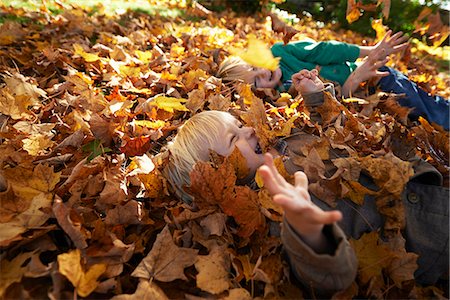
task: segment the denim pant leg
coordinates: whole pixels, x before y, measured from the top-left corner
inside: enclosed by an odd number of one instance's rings
[[[381,78],[379,86],[383,92],[393,92],[399,94],[405,93],[406,97],[399,99],[399,104],[407,107],[414,108],[409,115],[410,118],[415,119],[421,116],[428,120],[442,126],[445,130],[449,130],[450,124],[450,110],[449,101],[439,96],[433,96],[424,91],[415,83],[408,79],[405,75],[398,71],[389,67],[383,66],[378,70],[390,72],[388,76]]]

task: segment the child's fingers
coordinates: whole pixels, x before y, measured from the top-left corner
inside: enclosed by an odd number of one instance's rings
[[[340,221],[342,218],[342,214],[341,212],[337,210],[331,211],[323,211],[321,210],[315,214],[315,222],[317,222],[319,224],[331,224]]]
[[[389,75],[391,73],[387,72],[383,72],[377,71],[375,75],[375,76],[380,77],[385,77]]]
[[[294,174],[295,180],[295,186],[303,188],[307,190],[308,188],[308,179],[305,173],[300,171],[298,171]]]
[[[268,189],[269,193],[273,195],[278,194],[282,192],[282,188],[278,182],[274,175],[270,169],[267,165],[264,165],[259,168],[259,173],[261,176],[263,180],[265,187]]]

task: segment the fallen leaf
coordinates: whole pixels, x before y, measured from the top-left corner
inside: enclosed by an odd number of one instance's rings
[[[106,264],[96,264],[91,266],[84,272],[83,267],[81,261],[81,254],[79,249],[75,249],[75,250],[65,253],[58,255],[57,259],[59,267],[59,272],[65,276],[74,286],[78,295],[82,297],[87,297],[94,291],[98,284],[98,278],[105,272],[106,268]]]
[[[193,265],[197,257],[198,250],[187,248],[180,248],[174,244],[169,228],[166,225],[163,230],[158,235],[149,254],[143,259],[132,273],[131,276],[147,279],[151,279],[153,278],[160,281],[167,282],[177,279],[188,280],[184,273],[184,268]]]
[[[111,298],[111,300],[132,300],[136,299],[145,300],[151,300],[155,299],[162,300],[169,300],[162,289],[158,287],[155,282],[150,281],[142,279],[140,279],[139,283],[136,290],[134,294],[125,294],[117,295]]]
[[[229,276],[230,260],[228,253],[222,249],[217,247],[212,249],[208,255],[198,255],[195,264],[195,268],[197,269],[198,273],[196,277],[197,286],[204,291],[214,294],[219,294],[226,290],[228,290],[231,285]]]
[[[259,40],[253,35],[248,35],[247,38],[248,42],[248,46],[246,50],[238,49],[233,49],[229,51],[233,54],[240,57],[246,62],[252,66],[266,69],[274,71],[279,67],[279,62],[280,58],[275,58],[267,45],[263,41]]]

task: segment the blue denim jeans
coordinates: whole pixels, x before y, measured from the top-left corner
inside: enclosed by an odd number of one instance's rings
[[[398,71],[389,67],[383,66],[379,70],[384,72],[385,71],[389,72],[388,76],[381,78],[378,84],[382,91],[387,92],[392,92],[398,94],[406,93],[405,97],[399,100],[399,105],[414,108],[410,113],[409,117],[414,120],[421,116],[430,121],[442,126],[448,132],[450,123],[449,119],[450,115],[449,101],[439,96],[433,96],[424,91],[415,83],[408,79],[405,75]]]

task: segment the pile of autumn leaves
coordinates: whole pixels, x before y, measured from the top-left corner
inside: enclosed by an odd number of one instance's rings
[[[258,191],[235,184],[247,170],[238,150],[227,159],[213,154],[211,163],[198,164],[192,174],[191,192],[195,197],[194,206],[182,203],[172,194],[162,173],[168,157],[163,147],[185,120],[197,112],[208,109],[233,110],[248,125],[254,127],[263,147],[268,147],[276,136],[286,136],[294,126],[317,135],[319,139],[300,149],[304,155],[301,162],[311,179],[311,188],[333,206],[335,199],[347,197],[359,203],[369,191],[357,184],[354,171],[367,170],[384,190],[377,196],[397,198],[413,169],[404,160],[414,154],[426,159],[446,175],[448,171],[448,134],[422,120],[420,124],[407,126],[406,111],[395,105],[394,95],[377,95],[365,98],[364,106],[353,101],[339,108],[327,101],[322,112],[323,126],[311,123],[300,102],[286,94],[276,95],[266,90],[253,91],[245,84],[226,85],[212,75],[230,47],[245,47],[248,33],[269,44],[284,38],[282,30],[274,34],[269,19],[239,18],[231,15],[195,17],[200,21],[170,20],[133,13],[112,17],[87,13],[78,7],[54,17],[44,9],[38,13],[2,7],[3,14],[25,18],[27,22],[5,22],[0,29],[0,67],[2,75],[0,90],[0,189],[0,227],[1,267],[0,296],[4,298],[38,298],[65,299],[77,296],[93,298],[136,299],[194,298],[247,299],[254,297],[302,298],[302,291],[289,276],[289,269],[282,257],[279,233],[282,211],[272,203],[264,187]],[[359,258],[360,269],[354,285],[335,297],[348,298],[353,296],[390,298],[438,296],[442,294],[438,287],[423,288],[414,284],[415,254],[405,252],[402,236],[394,234],[387,243],[381,241],[376,232],[351,242]],[[313,20],[302,20],[296,27],[296,39],[306,35],[316,39],[342,39],[326,27],[319,31]],[[353,170],[332,178],[325,176],[324,160],[328,160],[331,149],[346,149],[352,158],[334,161],[339,170]],[[401,228],[401,208],[398,200],[395,206],[381,207],[391,229]],[[358,43],[363,39],[346,32],[346,41]],[[436,86],[435,78],[431,75],[426,84]],[[349,118],[345,122],[339,117],[343,110]],[[418,59],[413,56],[407,64],[417,64]],[[280,172],[285,172],[279,159]]]

